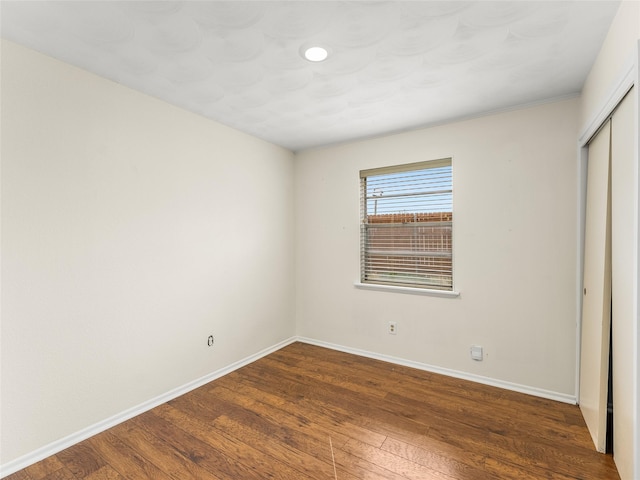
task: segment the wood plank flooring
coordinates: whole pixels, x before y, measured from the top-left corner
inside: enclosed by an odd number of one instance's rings
[[[300,343],[295,343],[228,375],[7,477],[8,480],[76,480],[168,479],[239,480],[278,479],[356,480],[475,480],[516,479],[599,480],[620,479],[610,456],[596,453],[578,407]]]

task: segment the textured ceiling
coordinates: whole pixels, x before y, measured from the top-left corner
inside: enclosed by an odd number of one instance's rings
[[[307,1],[246,2],[238,1],[45,1],[1,1],[1,36],[122,84],[272,142],[296,150],[439,123],[524,104],[579,93],[620,2],[614,1],[384,1],[311,2]],[[313,64],[301,58],[300,49],[311,44],[321,44],[330,50],[329,60]]]

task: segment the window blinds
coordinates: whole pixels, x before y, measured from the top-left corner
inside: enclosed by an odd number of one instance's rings
[[[431,161],[364,171],[360,172],[361,182],[361,282],[372,283],[449,290],[453,290],[452,267],[452,176],[451,159]]]

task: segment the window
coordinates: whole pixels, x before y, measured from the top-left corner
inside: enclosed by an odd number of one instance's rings
[[[361,283],[413,287],[453,291],[452,252],[453,193],[451,158],[432,161],[361,171]]]

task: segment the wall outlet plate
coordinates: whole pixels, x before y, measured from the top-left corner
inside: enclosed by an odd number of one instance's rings
[[[470,354],[472,359],[476,361],[482,361],[483,359],[483,348],[482,346],[472,345],[470,349]]]

